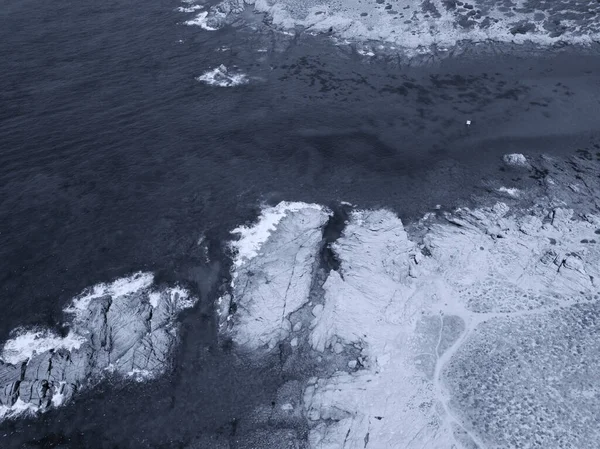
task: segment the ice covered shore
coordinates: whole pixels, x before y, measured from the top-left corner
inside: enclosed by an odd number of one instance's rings
[[[48,329],[22,330],[16,332],[16,336],[5,343],[0,356],[0,419],[28,413],[34,413],[64,404],[79,390],[91,386],[109,373],[140,381],[161,374],[167,366],[170,352],[177,340],[177,327],[175,319],[179,312],[194,305],[195,299],[184,289],[178,287],[159,289],[153,285],[154,279],[152,273],[140,273],[105,284],[100,284],[88,289],[74,299],[65,310],[70,331],[66,336],[61,336]]]
[[[522,163],[513,167],[539,178],[539,197],[534,206],[509,208],[505,203],[429,216],[418,224],[419,232],[410,232],[395,214],[386,210],[352,210],[339,238],[329,245],[320,238],[331,211],[313,206],[286,208],[285,204],[265,209],[256,227],[278,210],[282,216],[254,244],[252,258],[241,258],[234,266],[231,303],[238,306],[229,310],[227,331],[240,346],[260,354],[282,344],[324,360],[328,353],[348,362],[342,368],[311,378],[303,387],[302,411],[310,428],[308,442],[310,448],[395,448],[596,447],[600,434],[594,423],[600,418],[598,343],[600,255],[600,229],[598,163],[589,154],[567,164],[547,159],[545,168]],[[338,262],[321,281],[316,275],[322,262],[320,255],[328,245]]]

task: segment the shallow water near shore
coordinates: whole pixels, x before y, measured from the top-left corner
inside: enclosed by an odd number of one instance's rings
[[[85,287],[139,270],[152,270],[164,282],[182,281],[201,296],[201,305],[184,316],[182,339],[172,373],[152,383],[112,388],[109,384],[81,396],[68,406],[35,419],[0,424],[1,447],[183,447],[204,435],[213,443],[252,426],[243,420],[257,403],[268,403],[283,380],[274,359],[257,368],[217,343],[212,303],[230,265],[225,244],[231,229],[255,218],[260,202],[275,203],[282,199],[330,204],[346,200],[360,207],[388,207],[409,221],[436,207],[450,208],[482,200],[492,188],[509,179],[518,186],[533,182],[501,171],[501,155],[510,153],[571,155],[577,149],[595,149],[600,144],[595,113],[600,97],[600,57],[562,50],[534,59],[508,53],[448,60],[415,68],[391,59],[365,57],[316,35],[293,39],[276,34],[258,37],[248,28],[226,28],[210,34],[181,24],[185,17],[174,9],[180,5],[166,0],[142,5],[127,1],[103,3],[60,1],[45,5],[6,0],[0,15],[0,56],[5,68],[0,76],[2,108],[0,112],[0,341],[18,326],[61,326],[65,304]],[[194,78],[218,65],[235,66],[253,80],[247,85],[227,89],[204,85]],[[209,249],[197,243],[204,235]]]

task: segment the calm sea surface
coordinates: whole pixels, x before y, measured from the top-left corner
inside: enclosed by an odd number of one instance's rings
[[[513,178],[500,170],[503,152],[570,152],[596,143],[600,60],[593,56],[575,56],[566,51],[540,59],[502,55],[446,61],[442,66],[411,68],[393,57],[370,59],[322,39],[305,36],[296,39],[243,27],[208,32],[181,24],[190,17],[175,10],[179,3],[167,1],[0,0],[0,342],[17,326],[61,326],[62,309],[71,297],[89,285],[141,270],[156,271],[159,280],[187,282],[202,298],[201,305],[184,317],[182,342],[172,374],[146,385],[103,386],[76,399],[71,405],[35,419],[0,425],[0,447],[68,447],[101,448],[185,447],[200,436],[244,447],[244,428],[255,405],[270,402],[282,380],[273,364],[253,368],[217,346],[211,304],[229,265],[224,245],[230,229],[255,217],[261,202],[272,204],[283,199],[333,204],[345,200],[363,207],[385,206],[409,221],[439,204],[448,208],[483,198],[495,184],[535,181]],[[206,86],[194,78],[219,64],[237,68],[253,79],[249,85],[232,88]],[[210,263],[197,242],[203,235],[209,243]]]

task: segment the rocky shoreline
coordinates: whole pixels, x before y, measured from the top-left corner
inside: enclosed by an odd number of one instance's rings
[[[489,207],[430,213],[422,221],[406,227],[394,213],[384,210],[352,211],[339,239],[329,245],[340,265],[324,275],[316,261],[325,244],[307,243],[306,236],[324,231],[326,210],[316,222],[308,220],[304,209],[289,211],[253,258],[236,265],[233,277],[246,280],[243,288],[233,287],[228,332],[241,348],[250,349],[258,359],[261,353],[279,352],[289,370],[304,357],[311,357],[322,365],[305,384],[302,400],[281,409],[291,415],[304,414],[309,426],[307,448],[417,447],[524,447],[535,443],[547,447],[593,447],[598,437],[593,429],[571,431],[573,416],[594,420],[600,411],[597,386],[588,377],[574,372],[598,372],[600,367],[593,359],[598,288],[600,249],[600,219],[598,170],[600,155],[582,151],[567,162],[547,156],[528,161],[521,155],[506,155],[506,169],[536,179],[538,183],[510,206],[501,201]],[[299,279],[304,279],[291,308],[285,309],[288,287]],[[277,254],[277,271],[298,277],[274,282],[271,262]],[[579,408],[581,397],[586,397],[586,409]],[[560,401],[561,407],[552,406],[551,396]]]
[[[157,288],[153,286],[154,275],[147,273],[137,273],[127,278],[119,279],[109,284],[100,284],[87,290],[73,300],[70,306],[65,309],[68,320],[69,334],[61,337],[50,329],[17,330],[17,336],[6,342],[0,357],[0,419],[35,414],[66,403],[81,390],[92,387],[110,374],[139,381],[150,379],[163,373],[169,364],[169,355],[178,340],[176,318],[179,312],[194,305],[195,301],[183,288]]]
[[[245,363],[261,366],[276,360],[281,382],[272,401],[255,407],[246,421],[227,438],[215,440],[204,434],[186,448],[215,447],[233,449],[252,447],[279,448],[449,447],[464,448],[523,447],[537,443],[549,448],[593,448],[598,438],[594,428],[579,425],[600,415],[598,387],[593,380],[600,367],[595,361],[600,245],[600,150],[581,149],[568,159],[507,154],[501,162],[516,184],[505,186],[512,194],[490,187],[489,196],[476,207],[447,210],[438,207],[416,222],[404,223],[392,210],[362,209],[347,203],[326,206],[288,202],[264,207],[257,220],[234,229],[228,246],[232,261],[230,278],[224,286],[216,309],[219,339]],[[3,418],[44,411],[65,404],[77,392],[93,387],[110,373],[125,379],[141,381],[163,375],[170,366],[170,356],[177,342],[177,314],[195,303],[184,288],[157,288],[151,274],[139,273],[131,277],[93,287],[75,298],[67,309],[69,334],[59,335],[43,329],[19,334],[5,344],[0,365]]]
[[[431,57],[443,59],[461,54],[473,44],[499,51],[504,45],[519,51],[518,46],[525,46],[530,52],[532,48],[562,47],[566,45],[584,48],[596,47],[600,39],[600,30],[597,19],[600,10],[597,5],[572,1],[554,5],[544,2],[500,2],[492,0],[478,0],[473,2],[424,0],[417,2],[404,0],[386,1],[380,0],[335,2],[319,1],[298,2],[285,0],[274,1],[256,0],[225,0],[213,4],[199,3],[180,8],[181,12],[195,15],[185,24],[198,26],[208,32],[229,26],[247,26],[267,33],[274,30],[297,38],[303,34],[328,36],[335,45],[355,45],[359,54],[369,57],[387,53],[399,53],[414,61],[429,61]]]

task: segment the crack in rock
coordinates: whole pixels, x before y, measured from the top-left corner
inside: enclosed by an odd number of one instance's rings
[[[70,318],[68,335],[62,337],[49,330],[17,331],[18,335],[5,343],[0,359],[0,418],[10,418],[25,413],[37,413],[65,403],[79,390],[93,386],[109,373],[132,378],[139,381],[157,376],[164,372],[169,355],[176,342],[176,317],[180,311],[193,306],[195,301],[186,290],[178,287],[157,290],[153,285],[153,276],[148,273],[138,273],[126,278],[119,279],[110,284],[100,284],[85,291],[73,300],[71,304],[65,311]]]
[[[501,202],[491,206],[433,214],[418,223],[424,229],[415,240],[395,213],[385,210],[352,210],[329,241],[323,237],[328,218],[311,209],[312,220],[297,211],[288,215],[262,245],[260,255],[238,268],[237,276],[244,280],[244,270],[253,270],[251,289],[232,291],[236,301],[244,304],[235,317],[238,341],[251,349],[277,346],[293,335],[293,348],[310,348],[317,363],[329,364],[338,353],[361,348],[354,364],[331,371],[315,368],[317,375],[304,383],[303,404],[310,448],[416,447],[443,448],[525,447],[539,440],[548,448],[576,447],[593,449],[600,437],[595,426],[586,425],[600,413],[600,395],[593,380],[600,372],[596,354],[599,295],[592,281],[600,275],[600,246],[589,243],[600,227],[600,216],[594,202],[600,191],[597,175],[598,164],[587,159],[576,162],[578,171],[552,157],[534,161],[511,154],[504,162],[526,172],[544,174],[526,195],[541,193],[532,206],[514,209]],[[295,299],[296,307],[288,308],[284,293],[299,270],[306,274]],[[584,177],[592,193],[568,188],[573,171]],[[331,250],[335,265],[317,261],[325,245]],[[311,246],[299,247],[297,235],[311,235]],[[310,253],[297,258],[299,253],[310,248]],[[270,276],[256,275],[266,268]]]

